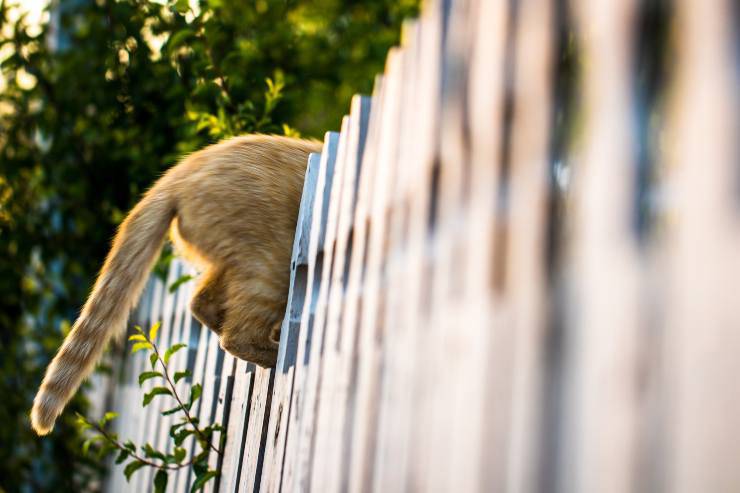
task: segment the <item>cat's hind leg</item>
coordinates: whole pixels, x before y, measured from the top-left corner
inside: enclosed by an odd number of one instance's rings
[[[263,281],[258,278],[234,280],[229,278],[227,284],[223,325],[221,335],[221,347],[238,358],[255,363],[264,367],[273,367],[276,363],[279,340],[274,340],[285,313],[285,300],[273,283]]]
[[[190,303],[190,308],[194,317],[204,325],[218,334],[221,334],[224,317],[224,300],[226,284],[225,279],[225,273],[222,269],[211,268],[202,274]]]

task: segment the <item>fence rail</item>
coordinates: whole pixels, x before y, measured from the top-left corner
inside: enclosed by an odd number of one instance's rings
[[[202,422],[223,421],[228,437],[219,479],[206,488],[223,492],[333,491],[733,491],[740,488],[740,387],[740,315],[732,286],[740,277],[738,57],[731,1],[676,0],[669,13],[660,2],[574,0],[565,6],[548,1],[429,0],[420,19],[404,25],[402,46],[391,51],[371,97],[356,96],[339,133],[327,132],[321,155],[310,155],[293,250],[290,292],[276,369],[265,370],[221,352],[212,333],[192,320],[187,308],[188,284],[171,294],[165,287],[189,268],[175,261],[166,284],[153,278],[135,318],[142,325],[162,319],[162,342],[189,341],[191,352],[173,357],[175,369],[189,368],[204,390],[197,413]],[[168,423],[155,403],[142,412],[135,377],[145,361],[135,355],[124,359],[122,381],[113,388],[112,407],[121,414],[116,432],[165,448]],[[664,22],[677,42],[657,60],[645,62],[638,40],[650,19]],[[147,491],[152,473],[138,473],[129,487],[115,469],[106,483],[107,491]],[[192,476],[184,469],[168,484],[168,491],[188,491]],[[641,78],[641,63],[660,68],[652,93]]]

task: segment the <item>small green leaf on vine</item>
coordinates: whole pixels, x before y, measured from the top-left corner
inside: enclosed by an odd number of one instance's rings
[[[187,347],[187,345],[185,344],[179,343],[171,347],[166,351],[163,359],[165,364],[169,364],[169,359],[178,351],[183,348]]]
[[[138,460],[134,460],[126,465],[124,472],[127,481],[129,481],[133,473],[137,470],[146,465],[143,461]]]
[[[192,377],[192,373],[188,370],[184,370],[186,371],[179,371],[174,374],[174,382],[176,383],[183,378]]]
[[[158,377],[163,377],[162,373],[157,371],[145,371],[140,374],[138,378],[138,382],[140,386],[147,380]]]
[[[158,331],[161,326],[161,322],[157,321],[150,329],[149,334],[149,340],[151,341],[155,341]]]
[[[144,349],[149,350],[153,349],[153,346],[148,342],[138,342],[133,345],[132,350],[132,354]]]
[[[157,395],[172,395],[171,391],[164,387],[156,387],[144,395],[142,407],[146,407]]]

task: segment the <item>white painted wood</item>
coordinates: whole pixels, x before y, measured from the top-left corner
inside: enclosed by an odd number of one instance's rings
[[[738,210],[738,164],[740,160],[740,117],[737,110],[740,106],[737,41],[738,31],[737,3],[732,1],[696,2],[683,0],[676,3],[674,70],[667,126],[667,147],[661,169],[667,173],[674,206],[665,222],[668,233],[662,246],[669,257],[669,273],[661,282],[667,293],[662,339],[665,359],[662,366],[665,401],[658,422],[663,424],[664,490],[683,493],[700,489],[706,491],[733,491],[740,488],[740,472],[735,460],[739,452],[738,425],[740,414],[740,395],[737,384],[740,322],[735,285],[740,274],[740,222]]]
[[[630,71],[634,20],[636,1],[615,2],[574,2],[577,31],[584,55],[590,61],[582,74],[584,135],[573,159],[573,231],[570,248],[572,267],[569,280],[572,293],[568,309],[568,355],[565,393],[567,420],[564,432],[564,452],[568,458],[561,487],[564,491],[585,492],[597,489],[607,492],[628,491],[635,485],[637,436],[640,406],[636,399],[639,367],[637,361],[641,333],[636,241],[633,225],[633,205],[635,201],[635,145],[632,138],[631,89]]]
[[[316,458],[321,460],[314,467],[313,472],[316,478],[321,478],[322,486],[316,487],[322,491],[337,491],[341,489],[342,451],[346,401],[346,384],[342,380],[341,361],[339,351],[343,334],[340,332],[341,314],[343,312],[350,253],[350,237],[355,208],[355,195],[357,187],[357,179],[366,137],[368,120],[370,115],[370,102],[368,97],[354,96],[352,103],[347,132],[347,143],[343,161],[344,176],[342,184],[341,201],[337,214],[336,241],[328,302],[324,350],[321,360],[322,365],[321,396],[318,403],[317,416],[317,441]],[[318,448],[319,441],[322,448]]]
[[[274,371],[270,369],[256,367],[254,388],[251,399],[251,407],[249,413],[249,421],[247,427],[247,434],[241,469],[242,475],[236,492],[241,493],[252,492],[258,490],[261,478],[262,461],[268,423]]]
[[[308,366],[313,339],[314,316],[318,298],[323,268],[324,244],[327,218],[339,137],[337,133],[327,132],[322,151],[313,206],[314,211],[311,228],[307,262],[308,268],[307,285],[298,344],[292,399],[288,427],[292,431],[287,438],[281,490],[292,491],[297,490],[296,477],[299,455],[304,437],[299,431],[304,414]]]
[[[270,491],[279,491],[281,482],[288,425],[291,407],[299,333],[306,296],[310,238],[316,190],[321,158],[320,154],[312,153],[309,157],[297,223],[291,262],[291,280],[285,319],[281,328],[280,350],[276,367],[274,390],[272,399],[260,489],[265,492]]]
[[[169,286],[178,279],[181,268],[180,264],[173,262],[168,271],[167,279],[163,287],[164,293],[161,310],[155,314],[154,311],[150,321],[152,325],[157,322],[161,322],[158,339],[158,345],[162,346],[161,341],[168,341],[175,310],[177,293],[170,293]],[[152,438],[157,436],[159,429],[159,423],[157,419],[161,403],[165,398],[160,396],[156,398],[145,408],[141,412],[143,419],[137,437],[133,442],[141,446],[153,442]],[[149,491],[152,487],[153,474],[151,468],[142,468],[131,478],[131,484],[139,491]],[[138,400],[139,407],[141,406],[143,395],[163,382],[155,382],[156,379],[150,379],[141,386],[142,391]],[[143,363],[139,371],[150,370],[151,366],[147,355],[142,354]],[[143,330],[148,332],[151,326],[142,326]],[[131,376],[137,381],[138,374]],[[140,449],[138,452],[143,453]]]
[[[254,386],[255,365],[237,359],[233,389],[231,415],[228,423],[226,448],[224,454],[224,462],[221,475],[219,479],[220,485],[219,492],[237,492],[242,476],[243,460],[247,434],[248,430],[249,414],[251,406],[251,398]]]

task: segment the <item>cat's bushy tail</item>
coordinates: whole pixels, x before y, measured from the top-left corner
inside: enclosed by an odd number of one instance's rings
[[[140,297],[151,269],[158,256],[175,213],[175,207],[165,175],[144,197],[129,214],[119,228],[105,262],[92,291],[83,309],[62,346],[50,364],[34,401],[31,413],[31,422],[34,430],[40,435],[48,434],[52,429],[57,418],[83,381],[93,370],[109,340],[115,335],[123,333],[129,313]]]

